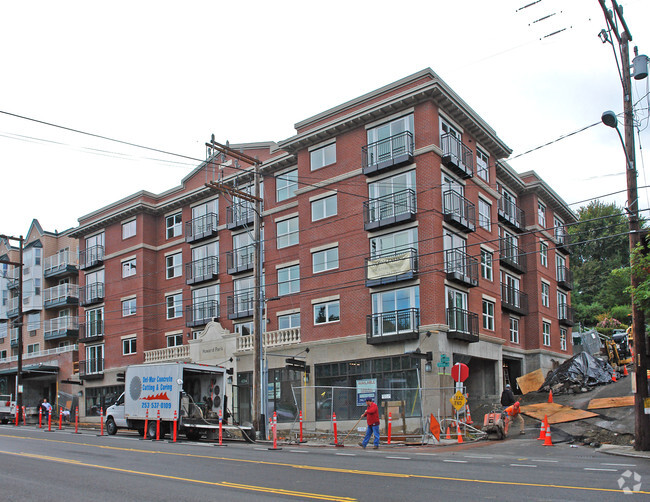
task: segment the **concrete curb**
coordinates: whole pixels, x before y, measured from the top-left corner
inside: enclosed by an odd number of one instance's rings
[[[597,451],[604,454],[627,457],[632,458],[639,458],[650,459],[650,451],[637,451],[631,446],[606,445],[602,445]]]

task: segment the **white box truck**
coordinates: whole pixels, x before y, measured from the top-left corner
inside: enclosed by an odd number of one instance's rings
[[[134,365],[127,367],[125,374],[125,392],[118,398],[117,402],[106,410],[106,427],[108,434],[113,435],[120,428],[133,429],[151,439],[156,437],[157,420],[160,419],[160,436],[173,433],[174,419],[177,420],[178,434],[184,434],[189,440],[198,440],[204,435],[213,440],[218,436],[220,411],[224,418],[222,425],[225,437],[254,441],[255,433],[252,425],[244,426],[228,424],[226,419],[225,394],[226,373],[223,367],[179,362],[166,363]]]
[[[16,414],[16,403],[13,399],[13,395],[0,395],[0,422],[4,424],[10,421],[14,421]]]

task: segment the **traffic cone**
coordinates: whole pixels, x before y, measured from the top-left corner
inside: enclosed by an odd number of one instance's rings
[[[627,376],[629,375],[628,371],[627,366],[624,366],[623,376]]]
[[[458,443],[463,443],[463,438],[460,429],[459,425],[457,425]]]
[[[446,430],[446,435],[445,439],[451,439],[450,431],[450,427],[448,426]]]
[[[471,416],[469,405],[466,405],[466,424],[472,425],[473,423]]]
[[[612,382],[617,382],[616,376],[616,372],[615,370],[612,374]]]
[[[545,440],[544,441],[543,446],[551,446],[553,445],[551,435],[551,429],[549,425],[546,430]]]
[[[547,415],[546,414],[540,426],[540,434],[538,438],[536,439],[541,440],[545,440],[545,436],[546,436],[545,432],[548,427]]]
[[[553,399],[552,390],[549,390],[548,404],[549,403],[553,403]]]

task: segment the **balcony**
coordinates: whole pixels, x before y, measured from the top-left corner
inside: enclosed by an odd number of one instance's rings
[[[478,314],[456,307],[446,308],[446,320],[448,327],[447,338],[451,340],[457,340],[472,343],[479,341]]]
[[[168,347],[146,351],[144,353],[144,362],[147,363],[174,362],[183,361],[190,362],[190,345],[177,345],[179,346]]]
[[[218,215],[214,213],[207,213],[207,214],[194,218],[186,223],[185,232],[185,241],[188,243],[194,242],[217,235],[218,221]]]
[[[17,328],[10,328],[10,346],[13,348],[19,347],[18,346],[19,330],[20,328],[15,327]]]
[[[364,230],[370,231],[392,226],[405,222],[414,220],[417,212],[415,191],[411,189],[404,190],[366,201],[363,203],[364,219]]]
[[[475,206],[468,200],[454,190],[448,190],[443,195],[443,215],[444,221],[464,232],[474,232],[476,228],[476,217]]]
[[[80,297],[79,302],[81,306],[88,306],[103,301],[104,297],[104,282],[97,282],[95,283],[91,283],[79,288]]]
[[[244,203],[238,203],[227,207],[226,216],[226,226],[229,230],[233,230],[245,227],[252,227],[255,216],[255,209],[252,202],[248,202]]]
[[[84,361],[79,361],[79,378],[86,380],[93,380],[102,379],[104,374],[104,358],[98,358]]]
[[[420,312],[419,308],[409,308],[395,311],[373,314],[367,316],[367,344],[371,345],[395,342],[407,340],[417,340],[419,337],[419,330]]]
[[[77,317],[69,316],[64,316],[44,321],[44,340],[53,340],[70,336],[77,336],[79,332],[79,325]]]
[[[405,131],[390,137],[380,140],[362,147],[362,171],[364,175],[371,176],[401,165],[412,163],[414,156],[414,145],[413,134],[409,131]]]
[[[515,202],[501,197],[498,201],[498,216],[499,220],[505,223],[516,231],[521,232],[525,230],[526,223],[525,222],[525,212],[518,207]]]
[[[281,347],[301,343],[301,334],[300,327],[272,331],[264,332],[263,337],[263,348]],[[254,351],[254,334],[238,336],[236,340],[236,351]]]
[[[254,262],[254,252],[255,246],[252,244],[245,246],[226,253],[227,267],[227,273],[232,275],[253,270]]]
[[[44,290],[43,295],[45,309],[56,308],[66,306],[77,305],[79,301],[79,286],[74,284],[60,284],[60,285],[50,288]]]
[[[19,280],[20,271],[19,267],[14,267],[7,272],[7,288],[11,290],[12,289],[17,289],[20,284],[20,278]]]
[[[561,325],[569,327],[573,326],[576,323],[574,322],[575,316],[575,309],[567,304],[563,303],[558,305],[558,319]]]
[[[570,235],[564,227],[556,227],[554,233],[556,245],[556,249],[557,249],[567,254],[571,254],[570,239]]]
[[[79,323],[79,337],[78,341],[82,343],[90,343],[103,340],[104,334],[104,324],[103,320],[98,320],[85,323]]]
[[[478,286],[478,271],[479,265],[477,259],[468,255],[460,249],[445,250],[445,270],[447,279],[470,287],[474,287]]]
[[[254,304],[253,294],[251,290],[246,292],[227,297],[227,309],[228,319],[236,319],[253,316]]]
[[[520,315],[528,315],[529,311],[528,306],[528,295],[513,287],[509,286],[505,283],[501,283],[501,303],[502,309]]]
[[[219,305],[217,300],[205,300],[205,301],[193,303],[194,304],[186,306],[186,326],[191,327],[195,327],[205,325],[210,322],[219,317]]]
[[[218,257],[212,256],[192,261],[192,262],[186,264],[186,283],[190,285],[212,280],[216,279],[218,275]]]
[[[564,289],[569,290],[573,289],[573,275],[569,268],[565,266],[556,266],[556,274],[558,286]]]
[[[453,134],[448,133],[441,136],[442,164],[458,175],[462,178],[471,178],[474,173],[474,161],[472,152],[467,146],[463,144],[461,140]]]
[[[79,261],[76,253],[73,253],[69,251],[65,251],[62,253],[58,253],[52,256],[45,258],[43,270],[44,277],[48,278],[59,277],[77,273],[79,268]]]
[[[104,246],[100,245],[96,245],[88,248],[84,250],[80,251],[79,258],[79,267],[83,270],[102,264],[104,259]]]
[[[8,318],[10,318],[17,317],[19,313],[19,309],[20,305],[19,306],[18,296],[17,296],[9,298],[7,306],[7,314]]]
[[[518,273],[525,273],[527,270],[527,265],[526,254],[519,247],[512,243],[512,241],[508,239],[500,239],[500,261],[501,265]]]
[[[367,257],[365,261],[366,277],[366,287],[370,287],[393,283],[401,281],[413,279],[417,276],[418,266],[418,257],[416,249],[410,248],[384,253],[371,259]]]

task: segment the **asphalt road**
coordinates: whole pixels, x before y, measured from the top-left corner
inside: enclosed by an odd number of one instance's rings
[[[378,450],[363,450],[359,447],[283,446],[281,450],[270,450],[267,444],[230,443],[222,448],[209,443],[146,441],[128,432],[100,437],[92,430],[76,435],[68,431],[45,432],[29,426],[16,428],[0,425],[0,501],[54,501],[70,502],[109,501],[270,501],[281,500],[374,501],[467,500],[485,499],[508,500],[595,500],[625,497],[622,487],[650,496],[650,460],[605,455],[593,449],[565,444],[545,447],[533,438],[438,447],[382,447]]]

